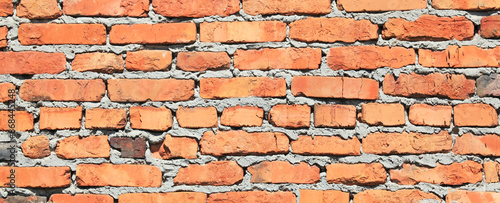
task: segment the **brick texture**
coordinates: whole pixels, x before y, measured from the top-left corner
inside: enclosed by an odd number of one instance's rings
[[[54,44],[52,45],[71,44],[96,45],[104,45],[106,42],[106,29],[104,25],[100,24],[21,24],[19,27],[19,40],[22,45],[47,45]]]

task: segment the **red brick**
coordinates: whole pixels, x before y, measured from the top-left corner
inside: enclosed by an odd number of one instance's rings
[[[51,130],[74,129],[80,129],[81,125],[82,113],[82,107],[79,106],[74,108],[58,108],[40,107],[40,113],[39,126],[41,130]]]
[[[386,190],[366,190],[362,192],[358,193],[354,195],[354,203],[373,203],[394,202],[403,202],[414,203],[422,201],[434,200],[440,203],[441,198],[432,193],[426,193],[419,190],[409,189],[401,189],[403,190],[398,190],[394,192]]]
[[[115,165],[108,163],[103,163],[101,164],[78,164],[76,168],[76,182],[78,187],[88,187],[86,186],[95,187],[103,186],[122,187],[160,187],[162,183],[162,173],[156,166],[144,165],[137,165],[129,164]]]
[[[107,35],[105,26],[101,24],[21,24],[19,27],[18,34],[19,40],[22,45],[48,45],[55,44],[53,45],[70,44],[97,45],[102,45],[106,44],[106,35]]]
[[[0,52],[0,61],[3,61],[0,65],[0,74],[42,74],[46,73],[51,74],[56,74],[66,70],[66,56],[62,53],[47,53],[41,52],[27,51],[25,52]]]
[[[451,125],[452,107],[450,106],[437,105],[419,104],[415,104],[410,107],[409,112],[409,120],[411,124],[418,125],[432,126],[441,127],[447,127]]]
[[[360,149],[361,148],[360,141],[355,137],[351,139],[343,139],[339,137],[335,136],[327,137],[329,136],[318,136],[300,135],[297,140],[291,141],[291,146],[293,153],[297,154],[308,155],[317,155],[340,156],[344,156],[349,155],[356,156],[361,154]]]
[[[263,109],[258,107],[252,106],[235,106],[233,107],[229,107],[224,109],[222,113],[221,120],[221,124],[223,125],[235,127],[253,127],[262,126],[263,121],[264,113]]]
[[[236,155],[240,156],[245,155],[254,155],[277,154],[284,154],[288,153],[289,145],[289,139],[285,134],[277,132],[263,132],[249,133],[244,131],[239,130],[235,131],[217,131],[217,135],[212,131],[205,132],[200,140],[201,154],[216,156]]]
[[[56,188],[69,187],[71,183],[71,169],[68,167],[18,167],[2,166],[0,169],[0,187],[10,187],[10,179],[8,178],[11,174],[11,170],[15,170],[15,188]]]
[[[54,194],[50,196],[49,202],[58,203],[85,202],[106,203],[113,203],[114,201],[113,197],[109,196],[110,195],[92,194],[77,194],[73,195],[69,194]]]
[[[177,56],[177,62],[176,67],[182,70],[187,71],[196,72],[201,71],[212,70],[229,69],[231,65],[231,60],[226,52],[180,52]]]
[[[1,27],[0,28],[0,48],[7,47],[8,43],[7,37],[8,33],[8,28],[5,26]]]
[[[327,173],[326,178],[329,183],[343,184],[350,185],[366,185],[373,186],[385,183],[387,178],[387,174],[385,169],[383,165],[379,163],[365,164],[366,163],[354,164],[346,164],[339,163],[335,164],[331,164],[326,166]]]
[[[500,136],[494,134],[480,135],[476,136],[468,133],[461,136],[457,136],[456,139],[455,144],[453,148],[453,154],[471,155],[494,156],[500,156]]]
[[[436,9],[443,9],[464,10],[479,11],[492,10],[496,10],[500,8],[500,2],[499,2],[495,0],[433,0],[432,2],[432,6]]]
[[[460,163],[453,163],[449,165],[444,165],[437,163],[437,166],[433,168],[424,167],[420,167],[415,165],[404,163],[402,169],[391,170],[390,173],[391,181],[403,185],[414,185],[418,183],[423,182],[434,184],[447,185],[462,185],[468,183],[474,183],[481,182],[483,174],[483,169],[482,165],[476,162],[472,161],[467,161]]]
[[[108,79],[108,95],[111,101],[120,102],[134,102],[157,101],[181,101],[190,100],[194,95],[194,80],[170,79]]]
[[[480,28],[479,33],[483,38],[500,38],[500,31],[499,33],[500,27],[500,16],[498,15],[494,15],[496,16],[491,16],[483,17],[481,20],[481,24]]]
[[[58,6],[58,4],[57,0],[22,0],[18,6],[17,7],[17,16],[24,18],[35,19],[47,19],[56,18],[62,15],[62,12]]]
[[[315,203],[326,203],[330,202],[343,203],[349,203],[349,193],[333,190],[305,190],[301,189],[300,192],[300,202]]]
[[[196,159],[198,150],[198,144],[197,140],[193,138],[183,137],[174,137],[167,134],[164,139],[162,143],[154,145],[150,145],[151,149],[151,153],[152,157],[159,159],[172,159],[176,158],[191,159]]]
[[[85,113],[85,128],[88,129],[123,129],[127,123],[127,109],[109,109],[95,108],[93,109],[87,109]]]
[[[130,108],[129,113],[130,111],[130,118],[131,128],[136,129],[150,130],[157,131],[165,131],[172,127],[173,123],[173,119],[171,110],[164,107],[158,107],[160,108],[152,107],[146,107],[136,106]]]
[[[79,80],[47,79],[42,79],[38,80],[25,80],[20,88],[19,93],[20,98],[26,101],[67,101],[82,102],[86,101],[91,102],[99,102],[104,97],[106,90],[106,86],[102,79],[84,80]]]
[[[260,70],[281,69],[304,70],[311,70],[320,68],[322,54],[321,53],[321,49],[305,48],[285,48],[271,49],[265,48],[258,50],[237,50],[234,55],[234,68],[241,70]]]
[[[285,40],[286,37],[287,27],[284,22],[274,21],[256,21],[254,22],[210,22],[212,23],[205,22],[200,24],[200,42],[205,42],[237,43],[269,42],[279,42]]]
[[[446,197],[446,203],[460,202],[461,203],[473,203],[477,202],[486,203],[493,203],[497,202],[500,197],[500,193],[494,192],[471,191],[461,190],[455,189],[457,190],[449,190],[448,194]]]
[[[500,176],[499,178],[500,172],[500,165],[498,162],[494,161],[485,161],[483,165],[484,166],[485,182],[488,183],[493,183],[500,182]]]
[[[136,139],[129,137],[111,137],[110,140],[110,146],[120,151],[120,157],[123,158],[145,158],[145,152],[147,149],[146,138],[134,138]]]
[[[398,11],[419,9],[423,9],[427,8],[427,1],[425,0],[401,1],[399,0],[337,0],[337,6],[339,10],[344,10],[348,12],[370,12],[393,11]]]
[[[432,134],[410,133],[405,132],[401,133],[382,133],[378,132],[369,134],[362,140],[364,152],[370,154],[388,155],[395,154],[418,154],[441,153],[447,153],[451,151],[453,141],[451,135],[446,131],[442,131],[439,133]]]
[[[10,83],[0,83],[0,102],[4,103],[5,102],[12,101],[10,100],[14,101],[16,97],[16,93],[15,91],[16,87],[14,84]],[[13,97],[10,96],[14,95],[13,96]],[[13,93],[12,91],[13,89]]]
[[[29,113],[25,111],[14,111],[14,118],[15,122],[14,129],[17,131],[32,131],[34,128],[34,119],[33,114]],[[8,111],[3,110],[5,111],[0,111],[0,131],[7,131],[11,130],[10,125],[8,121],[13,118],[12,117],[8,115],[13,115]]]
[[[282,14],[286,15],[303,14],[316,15],[329,14],[331,11],[331,2],[328,0],[282,0],[278,1],[274,0],[243,0],[243,10],[246,14],[253,15],[265,15]]]
[[[67,0],[63,2],[63,10],[65,15],[76,16],[99,16],[120,17],[124,16],[137,17],[147,17],[149,10],[149,0],[94,0],[90,1],[80,0]]]
[[[378,26],[365,19],[361,20],[356,20],[352,18],[342,18],[337,17],[333,18],[309,18],[300,20],[290,23],[290,29],[289,34],[291,39],[306,42],[326,42],[330,43],[337,42],[341,42],[352,43],[358,41],[376,40],[378,37]]]
[[[419,62],[422,66],[427,67],[445,67],[462,68],[485,67],[500,67],[499,59],[500,57],[500,46],[492,49],[482,49],[476,46],[464,46],[460,47],[456,46],[448,46],[446,50],[442,51],[435,51],[424,49],[419,49]]]
[[[340,105],[314,104],[314,127],[327,127],[344,128],[342,127],[350,128],[354,128],[356,124],[356,107],[351,105]]]
[[[21,146],[24,156],[28,157],[32,159],[39,159],[44,158],[50,155],[51,153],[49,145],[49,141],[47,137],[45,136],[33,136],[24,141]]]
[[[197,107],[189,108],[180,106],[176,112],[176,117],[180,127],[187,128],[201,128],[218,127],[218,120],[217,111],[215,107]]]
[[[264,161],[258,164],[254,165],[247,168],[248,172],[252,174],[251,181],[253,183],[299,183],[308,184],[315,183],[319,182],[320,176],[320,169],[316,166],[311,166],[304,162],[300,162],[300,164],[292,164],[287,161]]]
[[[280,104],[273,107],[272,108],[269,113],[269,122],[273,125],[278,127],[291,128],[306,128],[310,126],[310,122],[311,108],[306,105],[290,105]]]
[[[123,59],[120,55],[109,53],[101,53],[96,52],[92,53],[77,54],[74,59],[72,63],[72,70],[75,71],[84,72],[88,71],[104,73],[108,73],[123,72],[124,68],[124,64]]]
[[[161,23],[159,24],[146,24],[116,25],[112,26],[109,36],[110,42],[112,44],[179,44],[192,43],[196,41],[197,35],[196,25],[193,23]]]
[[[191,164],[186,167],[180,169],[177,175],[173,180],[175,185],[216,185],[214,186],[231,185],[236,184],[242,181],[244,173],[242,168],[234,161],[214,161],[203,165]]]
[[[351,46],[349,47],[338,47],[330,48],[327,58],[327,63],[330,68],[334,70],[355,70],[366,69],[371,70],[384,67],[399,68],[416,63],[416,55],[414,50],[401,47],[375,46]]]
[[[156,71],[166,71],[170,70],[170,68],[172,61],[172,54],[170,51],[158,50],[141,50],[143,51],[127,52],[126,63],[126,69],[130,71],[141,71],[145,72]]]
[[[168,192],[166,193],[127,193],[123,194],[118,197],[118,203],[128,203],[149,202],[153,202],[174,203],[178,202],[197,203],[207,203],[207,194],[203,193],[195,192]]]
[[[10,0],[0,0],[0,17],[4,17],[13,15],[14,5],[13,7],[13,2]]]
[[[288,203],[296,203],[296,196],[291,192],[286,192],[280,191],[276,192],[258,191],[242,191],[240,192],[236,192],[214,193],[210,194],[208,198],[208,203],[232,202],[250,203],[265,202]]]
[[[459,104],[454,107],[454,122],[455,126],[461,126],[482,127],[493,127],[498,125],[498,115],[496,111],[492,106],[485,104],[478,103],[476,104]]]
[[[366,103],[362,105],[362,112],[357,116],[361,119],[359,120],[370,125],[395,126],[400,126],[405,124],[405,113],[404,106],[398,103],[387,104],[377,103]]]
[[[110,147],[107,136],[91,136],[87,137],[71,136],[72,137],[67,137],[57,142],[57,146],[55,152],[58,157],[62,159],[69,159],[92,158],[109,158],[110,154]]]
[[[226,98],[249,97],[284,97],[286,94],[286,81],[282,78],[254,77],[241,77],[239,78],[204,78],[200,79],[200,96],[205,99],[222,99]]]
[[[394,38],[405,41],[441,41],[457,39],[458,40],[471,40],[474,35],[474,24],[464,16],[444,17],[440,17],[428,14],[420,16],[416,21],[408,21],[402,18],[391,18],[385,23],[382,33],[383,38],[387,39]]]
[[[152,0],[153,7],[155,12],[161,15],[168,17],[194,17],[194,18],[210,16],[228,16],[237,13],[240,9],[240,5],[238,0],[190,0],[189,2],[185,2],[174,0]]]
[[[379,89],[379,83],[373,79],[361,78],[335,77],[309,76],[296,76],[292,78],[291,90],[293,95],[300,96],[326,98],[336,98],[353,99],[374,100],[378,99]]]

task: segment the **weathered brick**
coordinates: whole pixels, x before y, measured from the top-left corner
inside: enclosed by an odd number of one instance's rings
[[[386,104],[378,103],[363,103],[362,106],[362,112],[357,116],[361,119],[359,120],[370,125],[393,126],[398,126],[405,125],[405,114],[404,105],[397,103],[390,103]]]
[[[196,25],[193,23],[161,23],[159,24],[130,24],[116,25],[112,26],[109,36],[110,42],[112,44],[181,44],[192,43],[196,41],[197,35]]]
[[[165,131],[172,127],[173,123],[173,119],[171,110],[164,107],[158,107],[160,108],[152,107],[146,107],[136,106],[129,109],[130,114],[130,118],[131,128],[135,129],[139,129],[157,131]]]
[[[441,41],[457,39],[458,40],[471,40],[474,35],[474,24],[464,16],[444,17],[440,17],[426,14],[421,16],[414,21],[409,21],[402,18],[390,18],[384,25],[382,33],[383,38],[387,39],[394,38],[405,41]]]
[[[415,104],[410,107],[409,112],[409,120],[411,124],[418,125],[432,126],[441,127],[447,127],[451,125],[452,107],[450,106],[437,105],[419,104]]]
[[[296,76],[292,78],[291,90],[293,95],[300,96],[326,98],[338,98],[353,99],[374,100],[378,99],[379,91],[379,83],[373,79],[361,78],[335,77],[309,76]]]
[[[338,127],[354,128],[356,124],[356,107],[351,105],[338,105],[318,104],[314,104],[314,127],[331,127],[340,128]]]
[[[459,104],[454,107],[454,122],[455,126],[462,126],[483,127],[493,127],[498,125],[498,115],[494,107],[490,106],[491,105],[478,103],[476,104]]]
[[[500,145],[496,144],[500,142],[500,136],[494,134],[480,135],[476,136],[472,134],[468,133],[461,136],[457,136],[456,139],[455,144],[453,148],[453,153],[456,154],[470,155],[493,156],[500,156]]]
[[[482,181],[483,172],[482,174],[483,169],[482,165],[476,162],[472,161],[466,161],[461,163],[453,163],[449,165],[443,165],[437,162],[437,166],[433,168],[423,167],[405,163],[401,169],[390,170],[391,181],[398,184],[407,185],[414,185],[418,183],[423,182],[434,184],[447,185],[460,185],[468,183],[476,183]]]
[[[432,193],[426,193],[419,190],[409,189],[398,190],[393,192],[388,190],[366,190],[362,192],[358,193],[354,195],[354,203],[368,203],[381,202],[379,203],[386,202],[410,202],[414,203],[422,201],[434,200],[440,203],[441,198]]]
[[[400,68],[408,65],[415,64],[416,58],[415,50],[401,47],[375,46],[350,46],[348,47],[338,47],[330,48],[327,57],[327,63],[330,68],[334,70],[353,70],[366,69],[371,70],[384,67],[396,68]]]
[[[10,0],[0,0],[0,17],[4,17],[13,15],[14,5],[13,7],[13,2]]]
[[[331,2],[328,0],[282,0],[278,1],[274,0],[243,0],[243,10],[246,14],[253,15],[266,15],[281,14],[288,15],[301,14],[316,15],[329,14],[331,11]]]
[[[254,127],[261,126],[263,122],[264,113],[263,109],[258,107],[252,106],[236,106],[230,107],[224,109],[221,116],[221,124],[223,125],[235,127]]]
[[[373,186],[385,183],[387,178],[387,174],[385,169],[383,165],[379,163],[365,164],[366,163],[354,164],[347,164],[338,163],[332,164],[326,166],[327,173],[326,178],[329,183],[343,184],[350,185],[366,185]]]
[[[237,13],[240,9],[240,5],[238,0],[190,0],[189,2],[185,2],[174,0],[153,0],[152,3],[155,12],[161,15],[168,17],[194,17],[194,18],[210,16],[228,16]]]
[[[2,166],[0,169],[0,187],[10,187],[10,182],[11,170],[15,170],[15,187],[24,188],[52,188],[69,187],[71,183],[71,169],[68,167],[18,167]]]
[[[14,84],[10,83],[0,83],[0,102],[5,103],[3,102],[14,101],[17,96],[15,91],[16,87]],[[14,92],[10,92],[13,90],[14,90]],[[13,97],[10,96],[14,95],[13,96]]]
[[[0,61],[3,61],[0,65],[0,74],[42,74],[46,73],[51,74],[56,74],[66,70],[66,56],[62,53],[49,53],[30,51],[26,51],[24,52],[0,52]]]
[[[85,202],[106,203],[113,203],[114,201],[113,197],[109,196],[110,195],[92,194],[77,194],[73,195],[69,194],[54,194],[50,196],[49,202],[56,203],[80,202]]]
[[[213,185],[217,186],[228,185],[233,185],[238,183],[242,181],[244,172],[242,168],[234,161],[214,161],[204,165],[192,164],[189,165],[180,169],[177,175],[173,180],[175,185]]]
[[[62,15],[62,12],[58,6],[58,4],[57,0],[22,0],[18,6],[17,7],[17,16],[22,17],[20,18],[39,19],[47,19],[56,18]]]
[[[195,192],[168,192],[166,193],[129,193],[121,194],[118,198],[118,203],[126,203],[149,202],[156,202],[173,203],[177,202],[200,203],[207,203],[207,194],[203,193]]]
[[[12,146],[11,148],[11,143],[7,142],[0,142],[0,160],[3,161],[10,161],[16,159],[16,156],[18,155],[11,153],[15,150],[17,151],[17,149],[15,149],[14,150]]]
[[[500,172],[500,165],[498,162],[494,161],[485,161],[483,165],[484,168],[485,180],[486,183],[493,183],[500,182],[500,176],[499,178]]]
[[[260,70],[281,69],[304,70],[318,69],[320,67],[322,54],[321,53],[321,49],[307,48],[281,48],[273,49],[266,48],[258,50],[237,50],[234,55],[234,68],[241,70]]]
[[[452,203],[456,202],[465,203],[473,203],[477,202],[486,203],[493,203],[497,202],[500,197],[500,193],[494,192],[471,191],[461,190],[456,189],[456,190],[450,189],[447,196],[446,197],[446,203]]]
[[[284,97],[286,94],[286,81],[282,78],[254,77],[241,77],[239,78],[202,78],[200,81],[200,96],[205,99],[222,99],[226,98],[247,97]]]
[[[108,95],[111,101],[120,102],[134,102],[157,101],[181,101],[190,100],[194,95],[194,80],[170,79],[108,79]]]
[[[477,88],[477,95],[481,97],[487,97],[489,96],[496,97],[500,96],[500,78],[498,74],[492,74],[490,75],[482,75],[478,78],[476,82]]]
[[[140,138],[120,137],[111,137],[110,140],[110,146],[117,149],[121,151],[120,157],[123,158],[145,158],[145,151],[147,150],[146,139],[144,138]]]
[[[291,146],[293,153],[297,154],[308,155],[317,155],[340,156],[352,155],[356,156],[361,154],[360,149],[361,148],[360,141],[355,137],[351,139],[346,140],[336,136],[330,136],[332,137],[324,136],[318,136],[300,135],[297,140],[291,141]]]
[[[365,153],[372,154],[388,155],[393,154],[417,154],[440,153],[446,153],[451,151],[453,141],[451,135],[446,131],[442,131],[439,133],[432,134],[410,133],[405,132],[401,133],[382,133],[378,132],[369,134],[362,140],[363,146],[363,150]]]
[[[499,33],[500,27],[500,16],[498,15],[494,15],[496,16],[487,16],[482,18],[481,20],[481,24],[480,28],[479,33],[483,38],[500,38],[500,31]]]
[[[50,155],[51,153],[49,145],[49,141],[47,137],[43,136],[39,135],[41,136],[34,136],[27,139],[27,140],[22,143],[21,148],[24,155],[24,156],[28,157],[32,159],[39,159],[44,158]]]
[[[308,184],[315,183],[319,182],[320,176],[320,169],[316,166],[311,166],[304,162],[300,162],[300,164],[292,164],[287,161],[264,161],[259,164],[253,165],[247,168],[248,172],[252,174],[251,181],[253,183],[299,183]]]
[[[7,47],[8,43],[7,37],[8,33],[8,28],[6,26],[2,26],[1,28],[0,26],[0,48]]]
[[[306,128],[310,126],[310,122],[311,108],[306,105],[290,105],[280,104],[273,107],[272,108],[269,113],[269,122],[273,125],[278,127],[291,128]]]
[[[76,182],[78,187],[85,187],[89,186],[94,187],[104,186],[121,187],[160,187],[162,183],[162,173],[156,166],[127,164],[115,165],[108,163],[103,163],[101,164],[78,164],[76,168]]]
[[[88,71],[104,73],[108,73],[123,72],[124,68],[124,64],[122,56],[111,53],[103,53],[95,52],[93,53],[89,53],[77,54],[74,59],[72,63],[72,71],[84,72]]]
[[[32,131],[34,128],[34,115],[25,111],[14,111],[14,118],[15,122],[14,125],[14,129],[17,131]],[[10,115],[13,115],[8,111],[0,111],[0,131],[8,131],[12,129],[10,128],[12,123],[9,124],[9,119],[12,119]]]
[[[229,69],[231,65],[231,60],[226,52],[180,52],[177,56],[177,62],[176,67],[182,70],[187,71],[196,72],[201,71],[212,70]]]
[[[156,71],[169,71],[172,61],[172,54],[170,51],[158,50],[141,50],[143,51],[127,52],[126,63],[126,69],[130,71],[141,71],[145,72]]]
[[[289,203],[296,203],[296,196],[291,192],[286,192],[280,191],[276,192],[258,191],[243,191],[239,192],[235,192],[215,193],[210,194],[208,198],[208,203],[231,202],[262,202],[262,203],[266,202]]]
[[[437,97],[455,99],[460,99],[462,100],[470,97],[475,91],[475,84],[474,80],[468,79],[463,75],[457,75],[434,73],[427,75],[419,75],[415,73],[409,74],[399,74],[399,76],[396,80],[393,74],[387,74],[384,79],[383,86],[383,90],[385,94],[396,96],[413,97]]]
[[[106,44],[106,27],[102,24],[21,24],[18,31],[18,35],[19,40],[22,45],[49,45],[72,44],[95,45],[102,45]]]
[[[23,203],[27,202],[32,203],[45,203],[47,202],[47,198],[46,197],[36,196],[35,195],[29,196],[18,196],[16,195],[14,196],[10,195],[12,196],[7,196],[5,199],[1,198],[0,197],[0,201],[7,203]]]
[[[124,16],[137,17],[146,17],[149,11],[149,0],[94,0],[90,1],[74,0],[65,0],[63,3],[63,10],[65,15],[76,16],[99,16],[120,17]]]
[[[425,9],[427,6],[427,0],[412,0],[408,1],[408,0],[403,1],[397,0],[337,0],[337,6],[339,10],[344,10],[348,12],[371,12],[394,11],[398,11],[420,9]]]
[[[93,136],[85,137],[73,136],[71,137],[67,137],[57,142],[57,146],[55,152],[58,157],[62,159],[69,159],[92,158],[109,158],[110,154],[110,147],[107,136]]]
[[[123,129],[127,122],[127,109],[109,109],[95,108],[93,109],[87,109],[85,113],[85,128],[88,129]]]
[[[176,112],[176,117],[180,127],[187,128],[202,128],[217,127],[218,123],[217,109],[214,107],[197,107],[189,108],[180,106]]]
[[[237,131],[217,131],[217,135],[212,131],[208,131],[204,133],[200,141],[201,154],[216,156],[239,155],[254,155],[277,154],[284,154],[288,153],[289,143],[288,137],[285,134],[277,132],[262,132],[250,133],[239,130]]]
[[[104,96],[106,92],[106,86],[102,79],[82,80],[44,79],[40,79],[38,80],[25,80],[20,88],[19,93],[20,98],[26,101],[66,101],[81,102],[85,101],[92,102],[99,102]]]
[[[432,2],[432,6],[436,9],[443,9],[464,10],[478,11],[491,10],[495,10],[500,8],[500,3],[496,0],[433,0]]]
[[[448,46],[446,50],[440,51],[434,51],[426,49],[419,49],[419,62],[422,66],[427,67],[441,67],[445,68],[449,67],[458,68],[489,67],[500,67],[500,46],[492,49],[482,49],[476,46],[465,46],[459,47],[454,45],[452,46]]]
[[[285,40],[286,37],[287,27],[284,22],[276,21],[257,21],[253,22],[204,22],[200,24],[200,42],[240,43],[268,42],[279,42]]]
[[[315,203],[325,203],[330,202],[345,203],[349,203],[349,193],[333,190],[309,190],[301,189],[300,192],[300,202]]]
[[[326,42],[330,43],[337,42],[341,42],[352,43],[358,41],[376,40],[378,37],[378,26],[365,19],[361,20],[356,20],[352,18],[340,18],[336,17],[334,18],[308,18],[290,23],[290,29],[289,34],[291,39],[306,42]]]
[[[190,159],[196,159],[198,150],[198,144],[197,140],[193,138],[183,137],[174,137],[168,134],[166,134],[163,142],[159,144],[151,145],[151,151],[152,157],[159,159],[173,159],[177,158]]]
[[[59,108],[41,107],[40,110],[39,128],[42,130],[48,130],[71,129],[80,129],[81,125],[82,113],[82,107],[79,106],[74,108]]]

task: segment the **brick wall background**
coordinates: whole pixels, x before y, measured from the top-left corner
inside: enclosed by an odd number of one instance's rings
[[[0,195],[7,202],[153,202],[415,202],[499,202],[500,142],[497,110],[500,106],[500,78],[497,74],[500,66],[500,19],[497,15],[500,1],[490,0],[166,0],[0,0]],[[13,142],[15,146],[15,168],[9,166]],[[9,188],[11,170],[15,170],[15,188]],[[9,101],[11,89],[15,89],[15,109]],[[15,121],[15,134],[9,132],[12,117]]]

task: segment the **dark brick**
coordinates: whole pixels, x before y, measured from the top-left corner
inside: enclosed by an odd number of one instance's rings
[[[500,96],[500,79],[499,75],[495,74],[491,74],[493,75],[483,75],[478,78],[476,82],[477,82],[476,87],[477,85],[477,92],[478,96],[482,97],[491,96]]]
[[[113,137],[110,139],[110,143],[111,147],[118,149],[122,152],[120,157],[125,158],[145,158],[145,152],[147,148],[146,143],[146,139],[144,138],[136,138],[136,139],[125,137]]]
[[[5,199],[5,202],[10,203],[45,203],[47,202],[47,198],[46,197],[34,196],[28,196],[30,197],[22,196],[10,196]]]
[[[10,160],[10,156],[11,154],[8,148],[9,148],[11,144],[6,142],[2,142],[1,144],[0,142],[0,160],[2,161],[6,161]],[[17,152],[17,149],[16,150]]]

